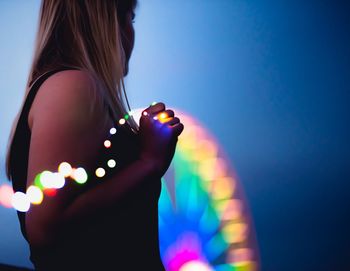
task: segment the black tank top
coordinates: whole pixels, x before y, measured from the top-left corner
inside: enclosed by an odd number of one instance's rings
[[[58,241],[45,247],[33,248],[29,242],[30,252],[30,258],[36,270],[160,270],[164,270],[161,260],[159,250],[158,227],[158,201],[161,189],[161,179],[150,179],[135,187],[127,193],[110,209],[102,211],[95,219],[91,219],[87,225],[78,225],[73,229],[65,231],[63,237]],[[28,123],[28,115],[36,94],[43,82],[54,73],[75,68],[67,67],[62,67],[43,74],[31,86],[21,112],[13,139],[10,156],[12,168],[12,179],[14,191],[26,192],[26,184],[28,160],[31,133]],[[106,178],[112,175],[136,159],[140,149],[138,137],[128,125],[118,126],[116,135],[111,138],[113,148],[107,152],[102,146],[100,155],[96,159],[96,166],[106,162],[111,152],[116,154],[119,158],[117,162],[118,166],[115,170],[107,173]],[[25,229],[25,213],[17,212],[23,237],[28,241]]]

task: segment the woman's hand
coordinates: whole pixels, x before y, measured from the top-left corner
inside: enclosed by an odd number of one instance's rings
[[[163,176],[170,165],[175,152],[178,137],[183,131],[184,127],[178,118],[174,116],[174,111],[167,109],[166,111],[164,103],[158,103],[149,107],[143,111],[140,120],[140,127],[139,132],[141,139],[142,148],[141,150],[140,159],[148,163],[151,163],[154,168],[156,175],[160,177]]]

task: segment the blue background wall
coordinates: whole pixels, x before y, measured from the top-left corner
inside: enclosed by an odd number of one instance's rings
[[[260,248],[263,270],[350,270],[350,253],[348,231],[349,225],[345,217],[349,215],[350,146],[348,142],[350,117],[349,101],[350,91],[350,29],[349,8],[345,1],[247,1],[222,0],[140,0],[136,18],[136,44],[130,64],[130,73],[126,80],[132,107],[143,107],[153,100],[166,102],[170,107],[182,109],[200,120],[218,139],[226,150],[245,190],[254,220]],[[6,182],[4,171],[4,157],[10,126],[22,100],[27,75],[31,59],[39,6],[39,0],[0,0],[0,163],[0,184]],[[20,233],[15,211],[0,207],[0,262],[26,266],[31,266],[28,260],[28,249]]]

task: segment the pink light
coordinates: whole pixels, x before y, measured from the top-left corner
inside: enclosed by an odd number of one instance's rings
[[[0,205],[2,205],[7,208],[12,208],[12,202],[11,202],[14,192],[11,186],[6,184],[4,184],[0,186]]]

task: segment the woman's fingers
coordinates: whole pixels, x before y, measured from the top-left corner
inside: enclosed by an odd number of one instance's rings
[[[172,130],[176,136],[179,136],[182,132],[184,128],[184,125],[182,123],[178,123],[172,126],[171,127]]]
[[[180,122],[180,119],[176,117],[172,117],[174,118],[169,118],[163,123],[165,123],[171,126],[176,124]]]
[[[165,110],[165,104],[160,102],[161,103],[154,104],[156,105],[151,106],[145,110],[148,113],[152,115],[157,114]]]

